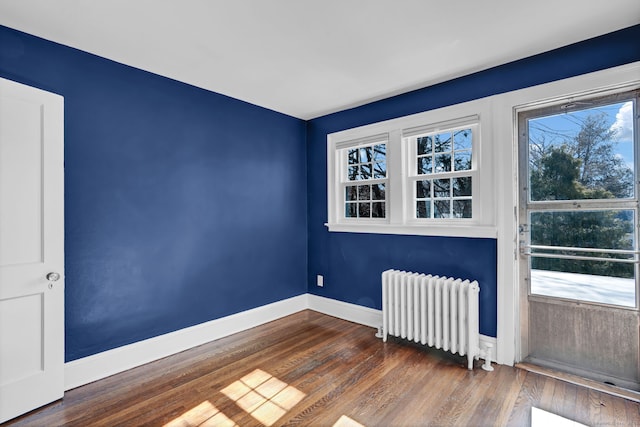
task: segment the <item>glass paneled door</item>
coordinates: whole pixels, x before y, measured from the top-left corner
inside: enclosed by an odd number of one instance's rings
[[[639,363],[638,292],[638,198],[637,110],[638,90],[611,95],[580,99],[520,112],[518,116],[520,187],[519,230],[521,291],[521,356],[534,363],[633,389],[640,389]]]

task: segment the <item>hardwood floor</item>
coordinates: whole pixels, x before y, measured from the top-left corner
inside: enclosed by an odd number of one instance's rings
[[[66,392],[64,399],[9,422],[7,426],[174,426],[219,425],[257,426],[272,425],[331,426],[438,426],[442,425],[479,426],[531,426],[531,408],[535,407],[590,426],[640,426],[640,405],[635,402],[516,368],[494,365],[495,372],[487,372],[479,368],[481,360],[473,371],[466,370],[466,359],[401,341],[383,342],[375,337],[373,329],[307,310],[261,326],[104,379]]]

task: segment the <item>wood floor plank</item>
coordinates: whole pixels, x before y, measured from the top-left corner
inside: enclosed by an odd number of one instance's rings
[[[531,421],[531,407],[539,407],[539,403],[542,392],[542,389],[546,380],[545,377],[527,372],[526,374],[511,414],[507,423],[508,426],[519,426],[530,425]]]
[[[494,420],[495,425],[505,425],[516,401],[522,382],[522,378],[515,369],[499,369],[492,373],[487,373],[487,378],[493,379],[488,388],[482,396],[482,400],[478,404],[475,411],[470,414],[469,420],[474,420],[478,419],[485,420]]]
[[[423,352],[411,351],[412,355],[400,366],[396,366],[392,372],[384,371],[380,368],[376,383],[366,389],[362,390],[350,411],[345,412],[345,415],[358,422],[362,423],[367,422],[371,425],[371,420],[376,420],[384,424],[386,415],[391,408],[404,406],[405,402],[415,400],[415,397],[421,395],[424,385],[433,374],[432,370],[437,363],[437,359],[424,356]]]
[[[435,352],[427,354],[425,357],[430,357],[437,358],[435,364],[430,370],[428,379],[418,388],[418,392],[404,402],[397,408],[388,411],[381,419],[380,426],[410,425],[414,423],[418,425],[430,425],[441,407],[447,402],[447,390],[459,383],[464,377],[468,375],[467,370],[458,364],[453,363],[450,359],[442,358],[441,354]]]
[[[473,371],[467,370],[465,358],[393,338],[385,343],[374,337],[374,329],[307,310],[186,351],[66,392],[64,399],[9,422],[5,426],[241,426],[418,426],[530,426],[532,406],[590,426],[640,426],[640,405],[634,401],[591,390],[579,385],[513,367],[494,365],[495,372],[481,371],[479,361]]]
[[[590,394],[592,390],[583,387],[579,387],[576,393],[576,403],[574,415],[573,417],[566,417],[583,424],[592,425],[593,421],[590,415],[590,409],[589,411],[590,403]]]

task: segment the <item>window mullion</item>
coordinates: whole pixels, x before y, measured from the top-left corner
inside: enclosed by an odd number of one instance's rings
[[[401,130],[398,129],[389,133],[389,140],[387,150],[387,174],[389,178],[388,206],[389,220],[389,224],[403,224],[405,219],[405,207],[403,201],[405,192],[406,180],[406,158],[401,138],[402,137]]]

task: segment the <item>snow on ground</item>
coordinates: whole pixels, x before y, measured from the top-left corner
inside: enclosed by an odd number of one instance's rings
[[[635,307],[635,280],[613,277],[561,272],[531,269],[531,294],[544,295],[586,301],[631,307]]]

